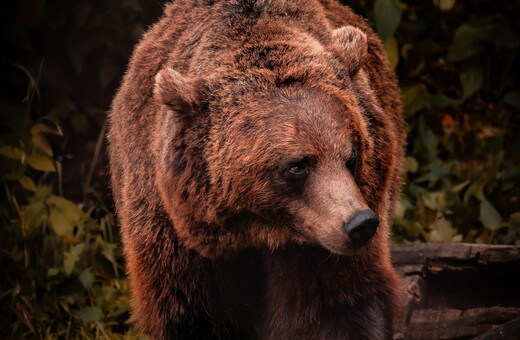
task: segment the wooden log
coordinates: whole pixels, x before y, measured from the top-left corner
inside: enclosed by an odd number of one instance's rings
[[[472,336],[476,336],[483,333],[498,324],[502,324],[520,315],[520,308],[514,308],[498,307],[493,307],[468,309],[464,310],[452,309],[421,309],[413,311],[412,313],[407,332],[408,337],[412,339],[451,339]]]
[[[393,263],[403,279],[406,296],[406,304],[399,328],[395,335],[397,339],[469,339],[500,327],[507,322],[520,316],[520,247],[458,244],[414,244],[410,245],[395,245],[392,250]]]
[[[474,340],[492,340],[499,339],[516,340],[520,338],[520,316],[514,319],[479,336],[474,338]]]
[[[431,261],[443,262],[447,264],[466,266],[466,268],[470,268],[476,265],[486,266],[487,265],[520,265],[520,246],[487,245],[465,244],[409,244],[407,245],[394,245],[392,249],[392,261],[396,267],[406,269],[406,272],[411,273]]]

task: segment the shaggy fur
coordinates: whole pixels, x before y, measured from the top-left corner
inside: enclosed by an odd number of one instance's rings
[[[400,170],[405,136],[397,83],[387,64],[380,41],[361,18],[333,0],[178,0],[166,6],[163,18],[151,28],[136,48],[110,114],[109,147],[112,181],[133,297],[133,320],[140,331],[154,339],[307,339],[391,339],[393,320],[398,309],[399,281],[390,264],[388,242],[390,219],[401,181]],[[342,226],[356,211],[371,209],[380,221],[376,234],[366,246],[356,250]],[[303,171],[305,177],[295,180],[288,171]]]

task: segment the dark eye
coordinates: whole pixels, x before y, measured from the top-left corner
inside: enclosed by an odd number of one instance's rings
[[[358,149],[356,146],[352,146],[352,149],[351,154],[349,158],[346,163],[346,166],[353,176],[354,175],[355,175],[357,171],[359,159]]]
[[[286,180],[295,181],[297,181],[302,180],[306,178],[308,174],[308,163],[304,158],[304,160],[293,162],[288,164],[283,172],[283,175]]]

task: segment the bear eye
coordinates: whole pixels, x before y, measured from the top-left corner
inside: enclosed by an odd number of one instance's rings
[[[346,166],[353,176],[354,175],[355,175],[357,171],[359,160],[358,148],[356,146],[352,146],[352,149],[351,154],[349,158],[346,162]]]
[[[298,181],[306,178],[308,174],[308,162],[304,159],[302,160],[290,163],[283,172],[283,175],[286,180],[294,181]]]

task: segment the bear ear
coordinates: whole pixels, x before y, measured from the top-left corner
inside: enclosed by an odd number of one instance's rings
[[[198,89],[197,82],[183,76],[178,72],[169,67],[166,67],[155,76],[155,82],[154,95],[157,100],[164,105],[180,113],[190,114],[197,105],[198,97]]]
[[[333,45],[340,55],[347,67],[350,76],[354,76],[363,65],[368,54],[367,37],[365,33],[359,29],[352,26],[344,26],[333,30]]]

